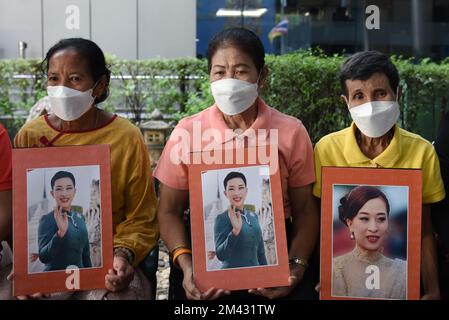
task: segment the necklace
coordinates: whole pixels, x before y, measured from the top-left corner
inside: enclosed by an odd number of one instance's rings
[[[250,226],[251,226],[251,222],[249,220],[247,216],[247,212],[243,212],[245,213],[241,214],[242,217],[244,217],[246,223]]]

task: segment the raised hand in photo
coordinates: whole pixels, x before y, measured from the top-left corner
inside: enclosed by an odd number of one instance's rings
[[[228,215],[231,223],[233,227],[232,231],[235,236],[239,235],[240,232],[242,227],[242,218],[240,212],[234,205],[230,205],[228,212]]]
[[[67,231],[68,227],[68,218],[67,213],[63,211],[62,207],[58,206],[56,206],[54,212],[54,218],[58,227],[58,229],[57,233],[60,238],[64,237]]]

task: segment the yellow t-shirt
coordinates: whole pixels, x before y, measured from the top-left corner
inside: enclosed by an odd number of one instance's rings
[[[423,183],[422,200],[423,204],[428,204],[440,201],[445,198],[445,191],[441,176],[439,161],[433,146],[428,141],[416,134],[411,133],[400,128],[396,124],[393,138],[387,148],[379,155],[375,159],[370,159],[362,153],[356,141],[355,134],[356,128],[354,122],[351,126],[340,131],[332,133],[322,138],[315,146],[314,155],[316,177],[316,181],[313,187],[313,194],[317,197],[321,197],[321,169],[323,166],[356,167],[398,168],[405,169],[422,169]]]
[[[159,230],[156,215],[157,199],[155,194],[151,171],[149,156],[140,130],[125,119],[116,116],[104,126],[95,130],[72,132],[62,132],[52,127],[45,115],[23,125],[14,140],[14,144],[16,148],[55,146],[87,145],[104,144],[110,145],[111,167],[111,188],[114,247],[124,247],[129,249],[135,254],[134,264],[136,267],[156,244],[159,237]]]

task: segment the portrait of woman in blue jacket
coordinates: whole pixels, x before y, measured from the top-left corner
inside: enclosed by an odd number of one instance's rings
[[[87,268],[92,267],[87,228],[83,216],[75,212],[71,205],[76,193],[76,187],[75,178],[73,174],[66,171],[59,171],[51,178],[51,194],[56,201],[56,205],[55,209],[41,217],[38,228],[38,236],[39,258],[45,265],[44,271],[64,270],[69,266],[76,266],[79,268]]]
[[[215,244],[217,257],[223,264],[221,269],[261,266],[267,264],[262,233],[257,215],[244,207],[245,201],[248,192],[246,176],[239,172],[231,172],[224,178],[224,193],[229,201],[229,206],[227,210],[217,216],[214,225]]]

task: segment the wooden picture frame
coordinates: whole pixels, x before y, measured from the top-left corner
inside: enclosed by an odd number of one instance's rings
[[[13,295],[25,295],[38,292],[47,293],[105,288],[105,276],[112,267],[113,256],[112,241],[112,217],[111,194],[110,150],[108,145],[35,148],[13,149],[13,155],[13,264],[14,272]]]
[[[269,163],[261,164],[258,160],[250,162],[247,158],[239,164],[224,161],[220,164],[193,163],[189,165],[189,188],[194,277],[195,283],[202,292],[212,287],[228,290],[236,290],[267,287],[287,286],[290,273],[288,259],[284,212],[280,176],[280,171],[277,165],[273,167],[277,169],[272,171]],[[239,213],[242,220],[241,234],[236,235],[232,234],[232,225],[229,212],[230,205],[237,207],[239,202],[245,204]],[[244,195],[238,194],[234,199],[230,193],[243,187],[247,188]],[[266,265],[261,254],[262,242],[265,254]],[[246,184],[241,177],[235,177],[235,172],[245,176]],[[226,182],[227,190],[225,186],[225,180],[233,174],[234,178]],[[261,234],[255,230],[260,227]],[[215,264],[209,262],[215,259]],[[248,148],[243,150],[248,153]]]
[[[422,198],[422,170],[408,169],[348,168],[341,167],[322,167],[321,218],[321,280],[320,299],[379,299],[394,300],[419,299],[420,295],[421,224]]]

